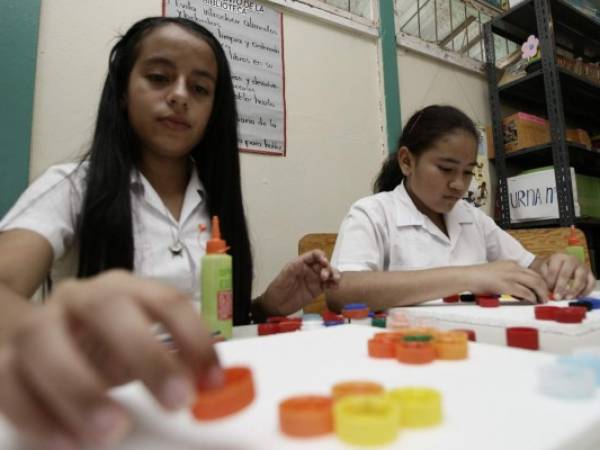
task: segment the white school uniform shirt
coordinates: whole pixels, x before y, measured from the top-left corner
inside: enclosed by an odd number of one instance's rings
[[[342,271],[383,271],[414,270],[440,267],[478,264],[500,260],[513,260],[525,268],[533,262],[535,255],[525,250],[521,244],[496,225],[494,221],[483,212],[462,200],[458,201],[450,212],[445,215],[448,237],[429,218],[418,210],[409,196],[403,182],[392,191],[379,193],[359,200],[351,208],[341,225],[332,257],[332,265]]]
[[[131,175],[130,189],[134,246],[134,273],[139,276],[156,279],[171,285],[190,295],[198,308],[198,276],[201,258],[205,253],[207,241],[210,235],[210,225],[205,192],[195,169],[193,170],[187,187],[179,221],[175,220],[149,182],[138,170],[134,169]],[[13,207],[0,222],[0,232],[15,229],[27,229],[35,232],[47,239],[53,249],[54,261],[51,275],[54,282],[69,276],[77,275],[78,249],[76,231],[84,196],[84,183],[89,163],[82,164],[71,163],[52,166],[28,187]],[[183,249],[180,255],[174,257],[168,248],[175,242],[178,235]],[[199,231],[200,223],[207,227],[204,232]]]

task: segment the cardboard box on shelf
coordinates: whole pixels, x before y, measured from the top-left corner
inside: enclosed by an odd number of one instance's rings
[[[566,140],[572,142],[580,144],[584,146],[590,151],[592,147],[592,141],[589,135],[585,130],[581,129],[568,129],[566,132]]]
[[[550,127],[547,120],[530,114],[519,112],[504,118],[502,122],[503,126],[504,144],[506,153],[510,153],[522,149],[544,144],[550,142]]]
[[[507,178],[511,222],[517,222],[535,220],[553,219],[558,218],[558,204],[554,168],[548,167],[527,171],[517,176]],[[589,217],[600,218],[600,178],[576,174],[573,168],[570,169],[574,202],[574,210],[577,217],[585,216]]]

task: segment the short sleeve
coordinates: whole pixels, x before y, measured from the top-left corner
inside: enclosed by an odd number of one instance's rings
[[[535,258],[535,255],[528,251],[514,238],[496,224],[492,218],[478,210],[479,221],[483,229],[485,239],[487,260],[490,262],[501,260],[513,260],[523,267],[529,267]]]
[[[46,238],[52,247],[55,261],[61,257],[73,242],[75,232],[82,203],[82,189],[85,167],[74,163],[54,166],[49,169],[30,185],[0,222],[0,232],[16,229],[25,229],[36,232]]]
[[[384,271],[385,251],[386,253],[384,239],[381,233],[381,229],[378,225],[378,215],[372,208],[368,208],[362,200],[353,205],[341,224],[332,258],[332,265],[341,271]]]

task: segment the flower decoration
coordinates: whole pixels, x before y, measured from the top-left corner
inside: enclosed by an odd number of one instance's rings
[[[539,40],[535,35],[530,35],[525,43],[521,46],[522,51],[522,55],[523,59],[530,59],[534,57],[538,54],[539,48]]]

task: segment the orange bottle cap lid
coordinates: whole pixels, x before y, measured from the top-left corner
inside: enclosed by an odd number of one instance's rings
[[[341,398],[351,395],[372,395],[384,393],[384,389],[382,385],[378,383],[367,381],[349,381],[335,384],[332,389],[332,393],[333,399],[337,401]]]
[[[373,338],[368,341],[368,352],[370,357],[377,358],[394,358],[396,353],[395,346],[395,341],[388,339],[381,339]]]
[[[192,408],[193,415],[199,420],[212,420],[224,417],[230,415],[239,411],[251,403],[255,397],[253,378],[250,368],[244,367],[232,367],[224,369],[224,383],[222,387],[211,389],[199,389],[197,393],[197,398],[195,403]]]
[[[568,245],[571,246],[576,246],[581,245],[581,243],[576,233],[576,228],[573,226],[571,226],[570,235],[568,238]]]
[[[290,397],[279,403],[279,422],[281,431],[287,435],[297,437],[310,437],[329,433],[333,431],[332,399],[328,396],[312,395]]]
[[[396,357],[400,362],[408,364],[425,364],[433,362],[436,357],[436,351],[431,342],[422,342],[415,341],[411,342],[403,342],[396,344]]]

